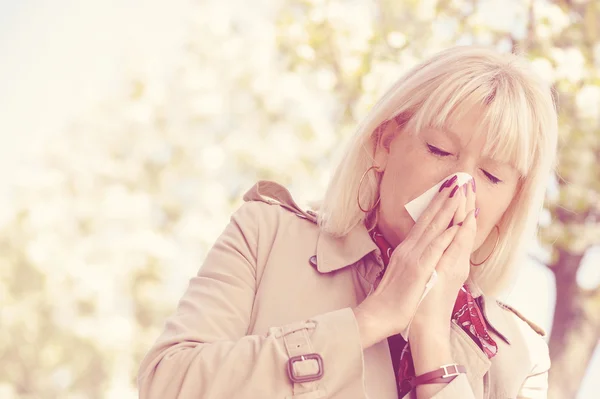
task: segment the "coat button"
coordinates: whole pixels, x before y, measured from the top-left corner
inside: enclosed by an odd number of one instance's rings
[[[314,255],[309,258],[309,263],[314,267],[318,266],[317,265],[317,259],[316,255]]]

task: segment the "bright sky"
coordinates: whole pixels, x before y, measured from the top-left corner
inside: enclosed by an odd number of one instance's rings
[[[0,194],[6,186],[17,164],[28,152],[63,128],[75,117],[99,101],[108,97],[119,88],[129,66],[143,67],[146,73],[160,75],[165,74],[177,59],[185,34],[186,21],[192,0],[101,0],[95,1],[65,0],[0,0],[0,52],[2,61],[0,65]],[[543,267],[531,265],[525,267],[522,278],[510,297],[510,301],[549,330],[554,297],[550,273]],[[591,399],[600,387],[600,381],[592,381],[592,375],[600,375],[600,353],[598,350],[579,397]],[[531,281],[536,281],[537,291],[531,292]]]

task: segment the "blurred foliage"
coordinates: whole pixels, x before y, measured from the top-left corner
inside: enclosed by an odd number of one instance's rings
[[[547,264],[556,273],[559,304],[551,339],[554,367],[567,377],[552,374],[553,397],[574,397],[600,332],[600,291],[577,287],[576,277],[587,249],[600,244],[600,46],[599,35],[600,3],[594,1],[360,0],[288,0],[277,2],[205,1],[196,7],[184,57],[172,77],[159,81],[149,79],[141,72],[131,72],[128,88],[83,116],[57,138],[49,141],[38,163],[17,171],[19,183],[13,189],[11,216],[2,226],[0,268],[0,358],[0,398],[135,398],[135,378],[139,362],[161,330],[164,322],[211,244],[239,203],[243,192],[259,178],[276,180],[288,186],[303,202],[317,197],[323,190],[341,144],[382,93],[402,73],[427,56],[452,45],[475,43],[494,46],[501,51],[525,52],[540,75],[554,84],[560,99],[561,147],[557,183],[548,191],[548,217],[543,222],[542,242],[553,255]],[[578,367],[566,367],[575,357]]]

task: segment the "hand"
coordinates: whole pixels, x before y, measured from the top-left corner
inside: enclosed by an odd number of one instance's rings
[[[420,375],[446,364],[454,363],[450,341],[450,335],[451,315],[458,292],[468,277],[470,268],[469,258],[471,254],[476,233],[476,210],[472,209],[475,205],[474,185],[468,188],[468,192],[463,192],[463,199],[458,207],[453,219],[454,226],[459,226],[459,230],[438,263],[436,269],[438,276],[437,282],[420,304],[411,324],[409,336],[409,341],[416,375]],[[443,388],[445,384],[430,384],[417,387],[417,397],[433,397]],[[466,210],[470,210],[465,218],[464,214]]]
[[[432,201],[419,218],[404,241],[395,248],[386,271],[381,281],[373,293],[354,309],[364,349],[386,337],[399,333],[405,329],[415,313],[426,284],[447,249],[461,228],[458,224],[448,228],[464,200],[453,185],[442,190]],[[454,196],[450,196],[454,190]]]
[[[421,303],[411,323],[410,335],[409,340],[414,336],[423,336],[431,332],[439,335],[450,329],[450,322],[453,308],[459,291],[469,276],[470,268],[469,260],[473,249],[476,232],[476,219],[478,211],[475,207],[475,193],[471,181],[465,184],[466,190],[461,189],[460,201],[453,219],[453,224],[459,225],[459,229],[447,249],[441,257],[436,267],[438,277],[436,283]]]

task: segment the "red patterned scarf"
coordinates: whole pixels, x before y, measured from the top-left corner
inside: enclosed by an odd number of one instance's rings
[[[482,350],[490,359],[497,354],[497,345],[488,333],[484,318],[468,287],[464,285],[459,292],[458,296],[453,309],[452,320],[455,320]],[[396,378],[398,383],[398,390],[399,398],[403,398],[408,393],[412,390],[412,378],[415,374],[410,347],[404,339],[398,334],[388,339],[393,358],[394,365],[397,370]],[[371,233],[372,238],[379,248],[381,252],[384,264],[387,268],[393,249],[376,227]]]

